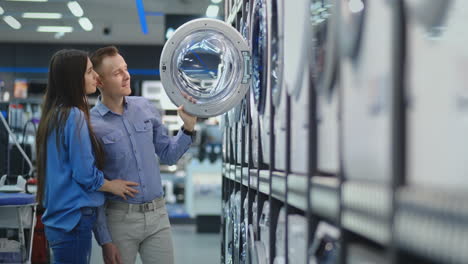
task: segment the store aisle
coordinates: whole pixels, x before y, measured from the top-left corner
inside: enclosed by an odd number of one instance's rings
[[[175,247],[175,264],[198,263],[204,263],[209,264],[219,263],[220,257],[220,234],[204,234],[196,233],[195,226],[193,225],[173,225],[172,230]],[[98,264],[103,263],[101,249],[93,238],[93,250],[91,260],[91,264]],[[137,257],[136,264],[142,264],[141,260]]]

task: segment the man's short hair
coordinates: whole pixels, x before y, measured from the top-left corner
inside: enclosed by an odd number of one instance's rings
[[[96,70],[101,66],[103,59],[107,57],[116,56],[118,53],[119,55],[119,50],[114,46],[108,46],[99,49],[92,53],[90,59],[92,63],[95,70]]]

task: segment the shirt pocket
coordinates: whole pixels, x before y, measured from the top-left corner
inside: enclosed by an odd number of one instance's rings
[[[124,135],[122,131],[118,130],[116,130],[102,137],[102,141],[104,145],[104,149],[106,154],[106,159],[112,159],[114,160],[123,158],[128,155],[128,152],[125,147]]]
[[[134,124],[135,130],[137,133],[147,133],[151,131],[152,129],[152,124],[151,120],[147,119],[149,120],[143,120],[141,121],[137,120]]]

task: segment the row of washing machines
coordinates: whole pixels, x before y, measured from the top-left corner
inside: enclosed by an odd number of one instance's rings
[[[251,152],[247,152],[243,162],[247,163],[251,154],[254,167],[270,166],[270,137],[274,136],[275,152],[273,170],[282,171],[286,170],[286,131],[290,127],[290,172],[296,174],[309,174],[310,153],[316,153],[317,171],[326,174],[337,174],[342,164],[346,179],[391,183],[393,174],[394,160],[401,159],[406,165],[406,183],[436,188],[464,190],[468,184],[463,172],[468,171],[468,141],[465,136],[468,129],[468,96],[466,68],[468,64],[468,2],[462,0],[432,1],[410,0],[297,0],[293,1],[275,0],[244,0],[245,17],[241,18],[237,26],[250,45],[252,56],[252,79],[248,96],[236,107],[223,117],[226,129],[235,130],[230,135],[241,134],[251,120]],[[230,136],[231,144],[240,150],[242,146],[241,137]],[[316,129],[316,145],[311,137],[310,129]],[[237,163],[242,163],[241,152],[237,151]],[[229,154],[226,149],[228,144],[224,144],[224,157]],[[250,106],[250,117],[245,109]]]
[[[468,73],[468,2],[464,0],[243,0],[242,16],[233,23],[249,43],[252,56],[252,79],[248,96],[235,108],[223,116],[224,127],[223,160],[241,164],[251,164],[251,168],[269,168],[276,171],[286,171],[287,159],[291,160],[288,173],[300,175],[314,174],[332,176],[340,175],[351,186],[362,185],[400,186],[445,194],[464,193],[468,185],[466,174],[468,170]],[[249,245],[243,247],[241,263],[269,263],[269,240],[276,239],[276,256],[273,263],[283,263],[284,230],[278,228],[274,239],[268,236],[268,200],[261,205],[254,202],[253,212],[257,212],[256,205],[262,208],[258,224],[254,215],[250,224],[242,217],[240,211],[249,208],[237,191],[224,201],[225,249],[225,263],[229,263],[239,245]],[[289,263],[304,263],[308,255],[313,263],[334,263],[338,246],[339,230],[325,222],[319,226],[326,231],[315,232],[317,242],[306,249],[303,242],[307,221],[302,215],[287,215],[282,210],[276,221],[280,223],[290,218],[288,251]],[[424,203],[442,203],[434,197],[425,197]],[[323,251],[323,260],[314,262],[318,251]],[[450,205],[447,198],[442,207]],[[463,230],[467,230],[466,224],[461,224]],[[309,254],[294,254],[299,251]]]
[[[286,249],[288,253],[288,263],[317,263],[328,264],[337,263],[339,251],[339,237],[340,232],[338,228],[324,221],[319,223],[316,227],[315,236],[312,243],[307,247],[307,229],[308,222],[306,217],[301,214],[287,214],[285,207],[281,207],[274,222],[276,227],[273,238],[270,238],[270,226],[273,222],[270,211],[270,202],[266,199],[261,205],[257,195],[255,197],[251,207],[252,212],[248,211],[248,203],[249,199],[248,195],[242,200],[240,191],[232,192],[227,202],[223,202],[223,223],[224,227],[223,240],[222,255],[224,259],[221,263],[250,263],[267,264],[269,263],[280,264],[286,263]],[[275,240],[275,252],[273,260],[270,260],[270,240]],[[248,218],[250,212],[252,223],[249,224]],[[288,244],[286,248],[286,234],[288,237]],[[288,218],[288,223],[286,228],[286,218]]]

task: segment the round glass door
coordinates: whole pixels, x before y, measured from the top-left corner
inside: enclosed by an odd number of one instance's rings
[[[268,36],[267,32],[268,28],[267,25],[266,4],[266,0],[255,0],[253,4],[251,17],[250,38],[252,61],[252,86],[251,86],[256,110],[261,116],[263,114],[265,107],[267,79],[267,65],[268,61],[267,54],[267,46]]]
[[[196,19],[181,26],[166,43],[163,50],[160,63],[161,80],[168,96],[176,106],[184,105],[184,110],[193,115],[204,118],[221,115],[240,103],[248,89],[248,82],[250,78],[250,51],[242,36],[232,27],[223,21],[212,19]],[[188,102],[188,97],[194,98],[196,103]]]

